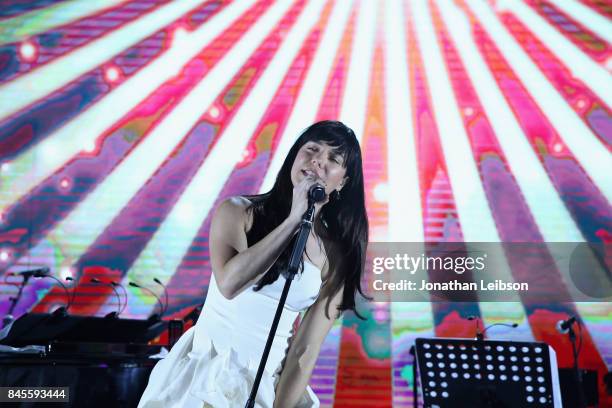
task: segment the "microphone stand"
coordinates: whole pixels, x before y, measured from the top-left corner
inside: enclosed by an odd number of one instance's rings
[[[245,404],[245,408],[254,408],[257,393],[277,328],[292,281],[297,271],[304,252],[307,240],[311,231],[314,215],[314,200],[309,199],[309,206],[302,219],[296,240],[293,247],[289,262],[286,280],[266,343],[249,398]]]
[[[156,298],[157,302],[160,306],[160,313],[153,313],[147,320],[154,322],[161,320],[165,312],[164,306],[159,297],[156,293],[147,287],[136,282],[130,281],[129,286],[136,287],[149,293]]]
[[[572,346],[573,359],[574,359],[573,369],[576,383],[578,390],[577,394],[578,400],[578,408],[585,408],[586,406],[585,400],[584,391],[582,380],[582,373],[579,367],[577,347],[576,346],[576,335],[573,329],[573,324],[569,324],[568,329],[568,336]]]
[[[7,313],[3,319],[3,328],[8,326],[12,324],[15,320],[13,313],[17,304],[21,297],[23,292],[24,287],[28,284],[29,278],[33,275],[29,274],[22,274],[22,281],[18,288],[18,292],[16,296],[11,296],[9,299],[11,303],[9,309]],[[14,277],[17,274],[13,274]]]
[[[114,284],[110,283],[111,282],[107,283],[103,282],[96,278],[91,278],[90,281],[92,283],[110,286],[117,298],[118,302],[118,307],[117,311],[110,312],[103,317],[106,319],[114,319],[119,318],[119,316],[122,310],[122,304],[121,297],[116,289]]]

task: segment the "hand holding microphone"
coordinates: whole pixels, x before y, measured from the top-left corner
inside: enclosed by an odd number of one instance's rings
[[[316,208],[317,210],[329,200],[325,190],[325,183],[314,174],[307,174],[293,189],[292,203],[289,218],[297,222],[301,220],[303,215],[308,208],[310,203],[316,203]]]

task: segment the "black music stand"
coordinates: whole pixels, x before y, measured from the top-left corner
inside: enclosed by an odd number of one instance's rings
[[[417,338],[415,344],[415,362],[418,372],[414,379],[414,395],[421,391],[424,407],[450,408],[455,407],[490,408],[554,408],[561,407],[561,401],[555,352],[546,344],[537,342],[488,341],[466,339],[430,338]],[[416,386],[417,378],[421,384],[418,391]]]

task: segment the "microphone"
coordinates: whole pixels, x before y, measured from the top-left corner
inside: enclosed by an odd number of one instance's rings
[[[568,333],[571,327],[576,321],[576,318],[577,317],[573,316],[566,320],[561,320],[557,322],[556,327],[558,331],[562,334],[564,334]]]
[[[105,283],[96,278],[92,278],[89,280],[93,283],[100,284],[104,284],[108,285],[112,288],[114,292],[117,297],[118,303],[118,309],[119,310],[108,313],[105,317],[110,319],[119,317],[120,314],[122,310],[121,298],[118,292],[113,284],[109,283]]]
[[[70,308],[74,301],[76,293],[76,285],[73,283],[72,287],[72,295],[69,301],[69,303],[66,309],[68,310]],[[68,276],[65,279],[67,280],[65,281],[74,282],[74,280],[72,277]]]
[[[130,281],[129,284],[130,286],[140,288],[138,289],[144,290],[151,294],[151,295],[155,297],[160,307],[161,314],[155,314],[157,313],[152,314],[149,318],[151,320],[161,320],[161,317],[163,317],[164,310],[163,309],[163,304],[160,299],[155,292],[150,289],[147,287],[139,284],[135,282]]]
[[[121,288],[123,291],[125,296],[125,300],[123,304],[123,307],[120,309],[119,314],[123,313],[123,312],[127,305],[128,300],[128,296],[127,291],[124,286],[119,283],[115,281],[110,281],[110,284],[114,287],[121,287]]]
[[[316,203],[320,202],[324,200],[326,196],[325,190],[321,185],[317,183],[312,185],[309,190],[308,198],[310,203]]]
[[[23,271],[18,273],[11,272],[4,275],[4,283],[14,285],[18,287],[18,292],[16,296],[10,296],[9,299],[10,305],[8,310],[2,320],[2,328],[4,329],[12,325],[15,320],[15,318],[13,314],[17,304],[22,296],[24,287],[26,286],[29,280],[33,276],[43,276],[49,273],[49,267],[41,267],[35,269]],[[13,283],[7,282],[6,278],[12,276],[22,276],[22,283],[18,285]]]
[[[518,325],[517,323],[508,324],[510,323],[495,323],[488,326],[483,329],[485,330],[480,331],[479,324],[480,319],[478,317],[474,316],[470,316],[469,315],[468,320],[476,320],[476,340],[480,341],[484,341],[484,334],[491,328],[495,326],[503,326],[511,328],[515,328],[519,326]]]
[[[41,267],[24,271],[22,271],[15,274],[21,276],[25,279],[27,280],[31,277],[43,277],[47,276],[50,272],[50,268],[45,266],[46,267]]]
[[[165,314],[168,308],[169,304],[167,287],[157,278],[152,279],[163,288],[164,295],[165,305],[161,313],[162,317]]]
[[[31,276],[38,278],[50,278],[58,282],[64,291],[66,299],[67,299],[66,306],[62,306],[53,311],[51,315],[58,316],[66,316],[70,307],[72,303],[70,295],[67,287],[61,280],[56,277],[52,275],[46,274],[49,272],[49,268],[40,268],[40,270],[26,271],[28,273],[33,272]],[[46,272],[43,270],[46,269]]]

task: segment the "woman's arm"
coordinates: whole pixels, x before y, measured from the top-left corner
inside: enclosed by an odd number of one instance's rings
[[[256,244],[249,248],[245,232],[248,219],[247,210],[248,204],[244,198],[236,197],[227,200],[221,204],[212,220],[210,239],[211,263],[217,284],[223,296],[230,299],[236,296],[245,288],[254,283],[262,277],[274,263],[297,228],[297,223],[287,219]]]
[[[299,184],[294,187],[291,210],[289,215],[283,222],[257,243],[248,248],[246,233],[249,222],[247,210],[250,203],[245,198],[239,197],[230,198],[222,203],[213,217],[209,240],[213,273],[222,295],[229,299],[233,298],[245,289],[255,283],[265,274],[278,258],[295,232],[308,205],[308,193],[310,186],[317,181],[313,178],[304,178]]]
[[[332,299],[329,305],[329,319],[326,314],[325,310],[328,298],[320,296],[308,310],[290,346],[276,391],[274,407],[294,407],[299,401],[307,386],[323,342],[333,325],[338,315],[337,308],[341,303],[343,290],[340,290]]]

